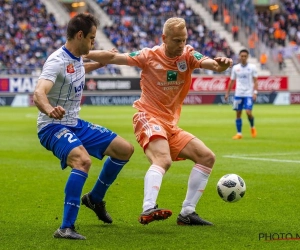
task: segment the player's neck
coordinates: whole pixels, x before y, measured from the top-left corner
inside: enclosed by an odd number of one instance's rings
[[[78,51],[71,43],[67,41],[65,45],[65,47],[70,53],[76,57],[80,57],[81,55]]]

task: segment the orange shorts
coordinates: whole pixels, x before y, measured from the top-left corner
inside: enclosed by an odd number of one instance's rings
[[[144,112],[138,112],[134,114],[133,119],[134,132],[136,137],[137,142],[139,143],[141,147],[145,150],[149,142],[154,138],[158,136],[164,138],[168,141],[170,149],[171,157],[173,161],[184,160],[184,159],[178,157],[179,154],[189,141],[196,137],[195,136],[187,132],[176,126],[172,126],[157,118],[151,116]]]

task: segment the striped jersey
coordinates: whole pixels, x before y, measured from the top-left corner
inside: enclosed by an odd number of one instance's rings
[[[49,101],[52,106],[61,106],[65,109],[66,113],[62,119],[63,120],[58,120],[48,117],[45,113],[39,112],[37,123],[38,131],[39,131],[48,124],[61,124],[69,126],[76,126],[79,115],[81,99],[85,81],[85,71],[81,57],[76,57],[69,52],[63,45],[61,48],[57,50],[49,56],[44,65],[39,79],[46,79],[53,82],[53,86],[47,95]]]
[[[245,65],[243,65],[239,63],[239,64],[234,65],[231,72],[231,80],[236,80],[235,87],[235,96],[242,97],[251,97],[253,94],[254,85],[253,78],[257,78],[258,75],[256,67],[254,64],[248,63]]]
[[[170,58],[165,55],[165,45],[164,44],[151,48],[145,48],[139,51],[133,52],[127,55],[128,65],[142,68],[140,84],[142,91],[140,99],[134,102],[133,106],[141,112],[145,112],[153,116],[158,118],[171,125],[176,125],[179,119],[183,102],[190,89],[192,71],[196,68],[200,68],[202,61],[208,58],[196,51],[191,45],[186,45],[181,56]]]

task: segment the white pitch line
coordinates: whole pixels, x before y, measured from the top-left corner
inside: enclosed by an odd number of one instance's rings
[[[247,154],[231,155],[232,156],[245,156],[243,157],[252,156],[279,156],[294,155],[300,155],[300,152],[293,152],[291,153],[261,153],[251,154]]]
[[[249,160],[264,161],[281,162],[296,163],[300,163],[300,161],[294,160],[284,160],[276,159],[264,158],[248,157],[239,156],[233,155],[225,155],[222,157],[229,158],[242,159]]]

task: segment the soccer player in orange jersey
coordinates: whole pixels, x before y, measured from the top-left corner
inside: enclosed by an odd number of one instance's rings
[[[189,91],[191,80],[191,75],[194,69],[201,68],[222,72],[232,65],[232,59],[223,57],[209,58],[194,50],[194,48],[186,44],[187,38],[187,32],[185,19],[175,17],[167,20],[164,25],[162,37],[163,43],[152,48],[145,48],[139,51],[123,54],[104,51],[92,51],[86,56],[91,60],[107,64],[114,64],[136,66],[142,68],[140,85],[142,90],[140,99],[134,102],[133,107],[138,109],[133,118],[134,133],[138,142],[143,148],[145,153],[151,164],[145,176],[144,183],[144,192],[143,211],[139,217],[139,222],[144,225],[156,220],[162,220],[172,216],[172,210],[158,208],[156,202],[164,174],[170,167],[173,161],[184,159],[188,159],[194,162],[189,178],[186,196],[183,202],[181,211],[177,218],[177,225],[212,225],[212,223],[199,217],[195,210],[196,206],[204,191],[215,161],[215,155],[201,140],[177,126],[180,116],[182,104]]]

